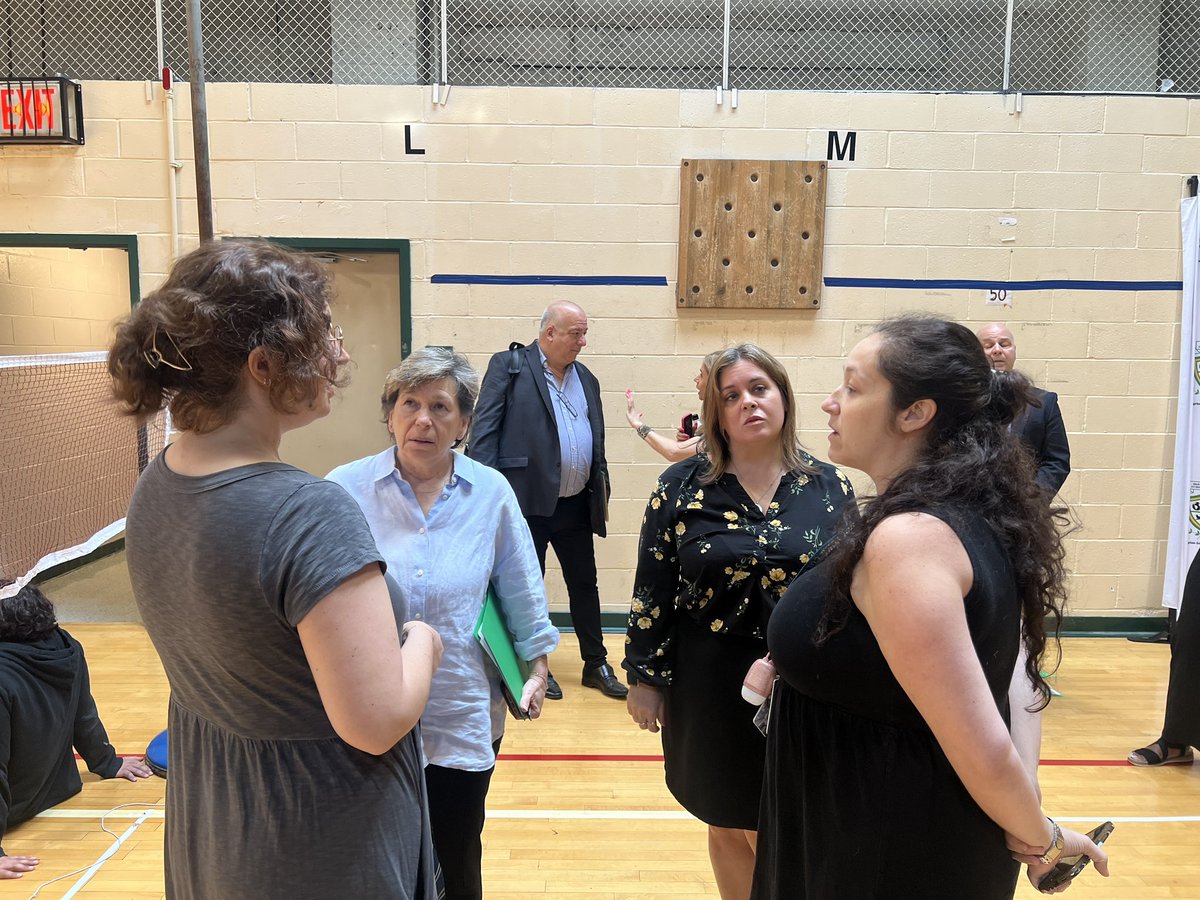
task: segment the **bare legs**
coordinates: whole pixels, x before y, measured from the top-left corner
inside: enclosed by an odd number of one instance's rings
[[[708,849],[721,900],[749,900],[755,861],[757,837],[756,831],[708,826]]]

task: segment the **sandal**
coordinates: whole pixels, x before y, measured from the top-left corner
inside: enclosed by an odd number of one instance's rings
[[[1190,764],[1193,760],[1193,753],[1190,746],[1170,744],[1160,738],[1148,746],[1132,751],[1127,758],[1132,765],[1140,767],[1155,767],[1174,764]]]

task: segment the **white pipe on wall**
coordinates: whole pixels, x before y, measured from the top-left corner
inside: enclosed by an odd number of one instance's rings
[[[169,245],[172,263],[180,254],[180,245],[178,203],[178,174],[183,165],[176,159],[174,127],[175,119],[175,103],[173,87],[173,76],[168,73],[165,60],[162,0],[155,0],[156,34],[157,57],[163,95],[163,111],[169,206]]]

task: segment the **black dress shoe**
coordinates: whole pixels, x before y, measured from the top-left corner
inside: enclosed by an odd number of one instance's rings
[[[597,689],[606,695],[618,699],[623,699],[627,698],[628,688],[617,679],[611,666],[606,663],[597,666],[584,668],[581,681],[584,686]]]
[[[559,700],[563,699],[563,693],[560,686],[552,674],[547,672],[547,686],[545,694],[545,698],[549,700]]]

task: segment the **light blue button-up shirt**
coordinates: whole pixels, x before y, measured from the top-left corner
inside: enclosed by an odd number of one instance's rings
[[[530,660],[554,650],[560,638],[548,615],[544,583],[530,532],[509,483],[501,474],[460,454],[454,454],[454,475],[426,516],[411,488],[396,469],[394,446],[383,452],[336,468],[326,478],[343,486],[360,505],[390,574],[398,583],[407,602],[409,617],[425,621],[439,632],[445,649],[421,722],[424,751],[429,764],[469,771],[485,771],[496,763],[491,744],[503,734],[507,711],[497,680],[472,634],[490,581],[495,584],[519,657]]]
[[[592,432],[588,415],[587,399],[574,364],[568,365],[561,387],[547,362],[546,357],[539,344],[538,348],[554,412],[559,440],[561,461],[559,497],[571,497],[581,492],[588,484],[592,459]]]

